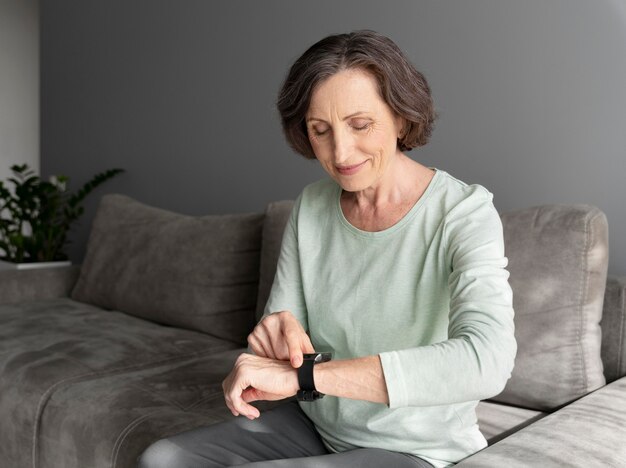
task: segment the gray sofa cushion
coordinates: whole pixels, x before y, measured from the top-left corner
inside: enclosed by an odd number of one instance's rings
[[[258,287],[261,240],[264,214],[238,214],[192,217],[148,206],[129,197],[117,194],[107,194],[102,199],[92,226],[85,258],[78,281],[70,297],[108,309],[113,309],[160,323],[207,333],[242,344],[253,325]]]
[[[277,269],[277,265],[284,232],[289,216],[293,207],[294,201],[290,200],[286,200],[270,203],[266,210],[262,238],[261,266],[256,313],[256,320],[260,319],[264,312],[264,309],[268,299]]]
[[[505,252],[509,259],[510,283],[512,288],[518,351],[512,376],[503,392],[493,400],[542,411],[551,410],[602,386],[605,382],[600,354],[601,334],[599,323],[601,318],[608,263],[608,230],[606,217],[599,209],[585,205],[547,205],[502,214],[505,242]]]
[[[126,373],[111,374],[83,380],[58,388],[47,403],[45,412],[41,418],[41,435],[38,447],[39,458],[38,468],[78,467],[136,467],[136,460],[145,449],[156,440],[198,427],[212,424],[233,418],[225,404],[221,383],[230,370],[242,349],[207,353],[200,356]]]
[[[0,434],[1,466],[36,466],[31,457],[40,453],[36,444],[51,437],[75,437],[63,430],[62,420],[50,425],[46,423],[52,415],[49,411],[62,393],[73,386],[88,382],[100,382],[102,392],[118,399],[115,403],[124,411],[133,412],[133,406],[138,404],[148,390],[140,391],[138,385],[128,387],[128,397],[122,397],[115,388],[102,384],[106,378],[117,376],[131,384],[130,374],[157,368],[174,366],[181,362],[236,348],[234,343],[198,332],[163,326],[116,311],[108,311],[66,298],[58,298],[12,304],[0,305]],[[67,406],[84,407],[79,414],[67,415],[79,418],[79,431],[87,432],[100,443],[84,449],[97,452],[99,445],[112,443],[119,434],[109,432],[108,421],[93,419],[100,405],[105,406],[105,399],[88,391],[67,402]],[[96,466],[89,464],[77,465],[68,463],[56,466]],[[137,397],[131,399],[132,387],[137,391]],[[176,400],[164,387],[161,392]],[[211,370],[205,370],[206,378],[211,379]],[[72,443],[66,439],[57,441],[62,444]],[[182,402],[185,396],[178,395]]]
[[[626,424],[626,378],[622,378],[586,396],[526,427],[493,445],[461,461],[456,466],[460,468],[526,468],[530,467],[553,468],[620,468],[626,466],[626,444],[624,444],[624,428]]]
[[[476,413],[480,430],[487,440],[490,445],[502,439],[528,425],[547,415],[547,413],[486,401],[480,401],[477,406]]]
[[[40,299],[62,297],[67,297],[76,283],[80,271],[80,267],[75,265],[69,266],[39,269],[11,270],[0,271],[0,283],[1,287],[0,296],[0,303],[14,303],[25,301]]]

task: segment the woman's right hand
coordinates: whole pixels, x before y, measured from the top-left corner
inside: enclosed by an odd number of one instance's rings
[[[293,315],[290,311],[282,311],[273,313],[263,318],[257,325],[248,337],[248,342],[252,350],[256,355],[273,359],[282,360],[289,360],[292,366],[296,368],[300,367],[303,361],[303,353],[311,353],[315,352],[309,337],[298,320]]]

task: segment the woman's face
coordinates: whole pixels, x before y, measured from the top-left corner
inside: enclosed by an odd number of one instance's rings
[[[360,69],[349,69],[340,72],[323,81],[314,89],[306,116],[307,131],[314,152],[321,165],[344,190],[351,192],[358,191],[377,186],[384,174],[390,162],[400,151],[397,146],[397,140],[404,120],[395,114],[379,95],[376,79],[369,73]]]

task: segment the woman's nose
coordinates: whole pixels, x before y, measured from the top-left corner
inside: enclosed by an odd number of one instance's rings
[[[349,135],[345,133],[339,132],[334,133],[334,155],[335,163],[339,163],[339,164],[348,160],[350,156],[352,148],[352,141]]]

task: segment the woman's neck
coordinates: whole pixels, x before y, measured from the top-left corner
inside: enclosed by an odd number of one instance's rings
[[[345,218],[356,228],[366,231],[375,232],[384,230],[396,224],[408,213],[421,197],[434,176],[435,171],[407,158],[410,163],[409,167],[404,167],[396,185],[391,187],[391,191],[386,194],[382,191],[362,192],[342,192],[340,202],[341,208]]]
[[[351,204],[360,212],[375,212],[381,210],[385,210],[389,207],[406,205],[408,202],[412,206],[423,192],[434,175],[434,171],[413,160],[399,151],[395,157],[390,159],[389,165],[376,185],[357,192],[342,192],[342,199]]]

